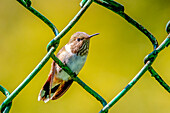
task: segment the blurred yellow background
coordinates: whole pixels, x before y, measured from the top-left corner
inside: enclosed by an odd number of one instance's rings
[[[71,35],[77,31],[83,31],[89,34],[98,33],[101,34],[91,40],[90,51],[85,65],[79,75],[80,78],[109,102],[113,97],[117,95],[138,72],[144,65],[143,60],[145,56],[151,52],[153,48],[151,43],[146,36],[118,15],[107,9],[95,3],[93,3],[85,13],[80,20],[62,39],[58,50],[67,43]],[[0,84],[6,88],[11,92],[19,85],[41,60],[46,55],[46,46],[48,43],[54,36],[50,28],[41,21],[22,6],[15,0],[1,0],[0,5],[0,80]],[[13,104],[10,113],[96,113],[100,111],[102,107],[100,103],[75,82],[66,93],[60,99],[46,103],[38,102],[37,98],[40,90],[47,78],[50,68],[52,60],[51,59],[36,76],[19,94],[13,101]],[[159,85],[157,81],[147,72],[137,83],[122,99],[111,108],[109,113],[166,113],[170,112],[169,108],[170,104],[170,94]],[[170,4],[169,0],[130,0],[126,1],[122,0],[116,0],[125,6],[125,12],[144,26],[156,37],[160,44],[166,37],[165,26],[170,19]],[[80,9],[79,4],[80,0],[32,0],[32,6],[43,14],[56,25],[60,32],[75,15]],[[161,75],[163,79],[170,84],[170,68],[170,48],[165,48],[159,55],[153,64],[153,66],[157,72]],[[0,94],[0,103],[2,103],[5,98],[4,94]]]

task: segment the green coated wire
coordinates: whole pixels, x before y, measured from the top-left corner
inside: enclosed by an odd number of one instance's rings
[[[51,28],[55,35],[55,36],[58,35],[59,32],[53,23],[51,22],[44,16],[32,7],[31,6],[31,1],[29,0],[17,0],[17,1],[32,13],[40,19],[45,23]]]
[[[155,37],[145,28],[140,24],[125,13],[124,14],[124,9],[123,5],[120,4],[112,0],[94,0],[95,2],[116,13],[122,17],[127,21],[134,26],[140,31],[146,35],[152,43],[155,50],[158,46],[158,43]]]
[[[82,0],[79,4],[81,8],[84,6],[87,1],[88,0]]]
[[[168,21],[168,22],[165,29],[168,34],[170,33],[170,21]]]
[[[149,66],[151,67],[148,69],[151,74],[160,84],[160,85],[164,87],[166,91],[167,90],[170,94],[170,88],[166,83],[159,75],[153,68],[154,67]],[[156,50],[157,50],[157,53],[161,52],[165,47],[167,47],[168,44],[169,46],[170,40],[170,33],[167,37]],[[166,25],[166,29],[169,29],[167,27]],[[170,24],[170,21],[167,23]]]
[[[5,106],[4,109],[0,110],[0,113],[8,113],[9,112],[12,105],[12,102],[11,102]],[[2,86],[0,84],[0,90],[7,98],[10,94],[10,92]]]
[[[107,105],[107,103],[103,97],[102,97],[92,89],[88,86],[82,81],[77,77],[73,78],[74,82],[75,81],[87,91],[92,95],[100,102],[101,102],[102,105],[105,106]],[[103,113],[107,113],[109,111],[107,110]]]
[[[32,79],[41,69],[46,63],[53,54],[55,50],[58,46],[59,42],[59,40],[56,40],[55,43],[55,48],[53,47],[51,47],[49,51],[45,57],[43,59],[37,66],[27,77],[11,94],[8,98],[5,99],[3,103],[0,107],[1,110],[6,104],[7,104],[14,99],[17,94],[29,83]],[[74,19],[69,24],[71,27],[77,22],[82,15],[92,2],[92,0],[88,0],[86,4],[84,6],[78,13],[78,15],[76,15]],[[98,94],[94,91],[88,86],[79,79],[77,79],[78,84],[79,83],[82,83],[85,88],[84,89],[89,91],[87,92],[93,93],[91,94],[99,97],[95,97],[100,101],[101,99],[101,104],[102,102],[103,106],[107,104],[105,100]],[[39,12],[32,8],[33,10],[34,11],[30,10],[30,11],[36,15],[38,17],[43,21],[45,20],[41,18],[43,18],[48,19],[46,18],[39,13]],[[27,4],[23,4],[22,2],[26,3],[23,1],[19,0],[22,5],[26,5],[24,6],[27,7]],[[63,30],[68,30],[72,29],[68,26],[66,29]],[[55,29],[55,27],[51,22],[52,28],[53,29]],[[73,72],[70,70],[64,70],[67,71],[69,73]],[[60,38],[61,39],[64,35],[60,35],[59,39]],[[61,64],[61,61],[60,60],[56,61],[59,63],[60,62]],[[65,67],[68,69],[69,69],[66,65]],[[47,24],[49,23],[44,22]],[[49,19],[48,21],[50,22]],[[105,112],[107,113],[107,111]],[[35,12],[37,13],[34,13]],[[38,13],[38,16],[37,15]],[[54,47],[54,44],[53,45]]]
[[[168,91],[170,94],[170,88],[166,83],[159,75],[153,68],[154,67],[150,66],[149,69],[148,69],[151,74],[151,76],[155,78],[160,84],[160,85],[164,87],[166,91]]]
[[[122,98],[132,87],[142,76],[148,69],[149,67],[152,63],[153,62],[148,61],[144,66],[138,73],[128,84],[124,89],[111,100],[100,112],[101,113],[103,113],[110,108],[119,100],[121,99],[119,98]]]
[[[33,78],[41,69],[46,63],[49,59],[51,54],[54,52],[57,47],[54,48],[54,47],[51,49],[50,50],[42,60],[37,66],[26,78],[11,94],[6,98],[0,107],[0,110],[4,108],[4,106],[5,106],[12,101],[25,86],[30,82]],[[44,16],[33,8],[31,6],[31,1],[29,0],[16,0],[31,12],[39,18],[50,27],[53,31],[56,36],[58,33],[58,31],[56,27]]]
[[[41,61],[34,69],[24,80],[10,95],[5,99],[0,107],[0,110],[6,105],[12,101],[24,87],[30,82],[33,78],[42,68],[47,62],[50,58],[53,53],[55,52],[56,48],[54,47],[52,47],[48,53],[46,55]]]
[[[103,106],[104,106],[108,103],[103,99],[105,98],[102,97],[88,86],[82,81],[78,78],[76,74],[73,72],[72,71],[69,67],[65,66],[54,54],[50,56],[52,57],[52,59],[66,72],[71,76],[74,81],[75,81],[80,85],[88,92],[92,95],[99,101],[100,101]],[[107,111],[105,112],[107,113]]]
[[[56,37],[47,45],[47,50],[48,52],[42,60],[17,88],[10,94],[5,88],[0,85],[0,91],[6,95],[7,97],[3,102],[1,106],[0,107],[0,111],[3,110],[3,113],[9,112],[12,102],[11,102],[18,94],[33,78],[42,68],[47,62],[51,57],[63,70],[64,70],[72,77],[74,81],[75,81],[80,85],[88,92],[92,95],[99,101],[100,101],[103,106],[103,109],[99,112],[102,113],[107,113],[110,108],[121,98],[130,90],[133,86],[142,76],[148,70],[164,88],[168,91],[170,91],[169,87],[168,86],[161,78],[151,66],[157,56],[157,54],[167,46],[169,45],[170,41],[170,33],[168,36],[161,44],[159,47],[156,39],[150,32],[137,22],[125,13],[124,12],[124,6],[112,0],[94,0],[97,3],[109,9],[118,14],[122,17],[127,21],[133,25],[139,30],[147,36],[152,43],[154,47],[154,51],[145,57],[145,63],[146,63],[143,67],[138,73],[129,83],[120,93],[107,104],[103,97],[102,97],[88,86],[82,81],[78,78],[76,74],[72,72],[70,68],[64,65],[54,54],[55,51],[59,44],[61,38],[74,26],[84,13],[91,4],[93,0],[82,0],[80,4],[81,8],[80,10],[76,15],[64,29],[59,33],[57,29],[48,19],[33,8],[31,6],[31,1],[29,0],[16,0],[22,5],[39,18],[50,27],[53,31]],[[167,25],[166,31],[169,33],[170,25],[170,21]]]
[[[62,37],[73,27],[84,13],[91,4],[93,1],[94,0],[87,0],[87,1],[77,14],[75,16],[68,24],[54,39],[47,45],[47,51],[54,45],[56,45],[54,44],[62,38],[60,37]]]
[[[82,4],[84,4],[80,11],[79,11],[76,15],[63,30],[47,45],[47,50],[49,50],[53,45],[54,44],[62,38],[60,37],[63,37],[76,23],[87,9],[93,1],[94,0],[86,0],[88,1],[83,1],[84,3]],[[107,103],[103,98],[88,86],[82,81],[78,78],[76,77],[75,73],[72,72],[70,68],[66,66],[56,57],[55,56],[55,55],[50,56],[52,57],[55,62],[73,78],[73,80],[74,80],[78,83],[88,92],[92,95],[98,100],[102,103],[102,104],[104,107]],[[105,112],[107,113],[107,111]]]
[[[147,61],[145,65],[143,67],[138,73],[129,83],[124,89],[109,102],[100,112],[101,113],[103,113],[110,108],[121,98],[129,91],[132,87],[141,77],[150,67],[151,70],[151,64],[152,64],[154,60],[150,60],[148,61]],[[152,54],[154,55],[149,55],[152,56],[157,57],[157,55],[158,53],[162,51],[170,42],[170,33],[165,40],[156,48],[157,54],[156,54],[155,55],[153,51]],[[158,81],[160,81],[163,79],[159,78],[158,77]],[[163,87],[167,87],[165,85],[164,83],[163,85],[161,84]],[[166,89],[166,88],[165,89],[169,92],[169,88]],[[157,71],[153,72],[156,73],[156,72]],[[155,59],[154,57],[153,59]]]

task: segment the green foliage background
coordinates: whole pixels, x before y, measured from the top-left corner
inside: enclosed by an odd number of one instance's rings
[[[105,98],[108,102],[124,88],[127,84],[137,73],[142,68],[144,57],[151,52],[153,48],[147,37],[119,16],[103,7],[93,3],[80,20],[61,41],[59,49],[67,43],[71,35],[77,31],[83,31],[89,34],[100,33],[100,35],[91,40],[90,51],[87,61],[79,76],[82,80]],[[12,92],[34,68],[44,56],[46,53],[46,46],[48,43],[54,36],[51,30],[43,23],[19,4],[16,0],[1,0],[0,3],[0,84]],[[20,93],[13,101],[13,104],[10,112],[13,113],[98,113],[102,107],[100,103],[97,101],[76,83],[72,85],[65,95],[64,95],[59,99],[48,103],[38,102],[37,97],[40,90],[47,78],[52,60],[51,59],[38,74]],[[170,98],[170,94],[161,87],[147,72],[131,90],[114,106],[110,109],[110,113],[169,113]],[[156,37],[159,43],[163,41],[167,35],[165,31],[165,25],[170,19],[170,4],[169,0],[120,0],[116,0],[125,6],[125,12],[144,26]],[[57,27],[61,31],[80,9],[79,4],[80,0],[32,0],[32,6],[34,7],[52,21]],[[159,54],[153,65],[157,72],[170,84],[170,72],[169,68],[170,64],[170,48],[167,48]],[[0,94],[0,104],[5,99],[4,95]]]

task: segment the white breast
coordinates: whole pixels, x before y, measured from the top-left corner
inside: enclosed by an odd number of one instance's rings
[[[76,54],[72,53],[70,49],[70,45],[66,44],[65,47],[66,51],[70,54],[68,56],[70,57],[65,56],[67,57],[65,60],[65,61],[67,65],[71,70],[77,74],[78,74],[84,65],[86,61],[87,55],[81,56],[78,55],[78,57]],[[59,78],[66,81],[70,79],[70,76],[65,72],[63,71],[57,75],[58,77]]]
[[[66,51],[70,54],[72,55],[67,59],[66,63],[67,61],[67,66],[74,72],[77,74],[78,74],[80,70],[81,70],[84,65],[86,61],[87,55],[81,56],[78,55],[71,52],[70,45],[66,44],[65,47]]]

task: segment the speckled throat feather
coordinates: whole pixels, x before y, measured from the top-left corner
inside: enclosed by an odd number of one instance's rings
[[[76,54],[81,56],[86,55],[88,54],[89,46],[89,41],[90,40],[79,43],[76,43],[70,44],[70,48],[72,53]]]

